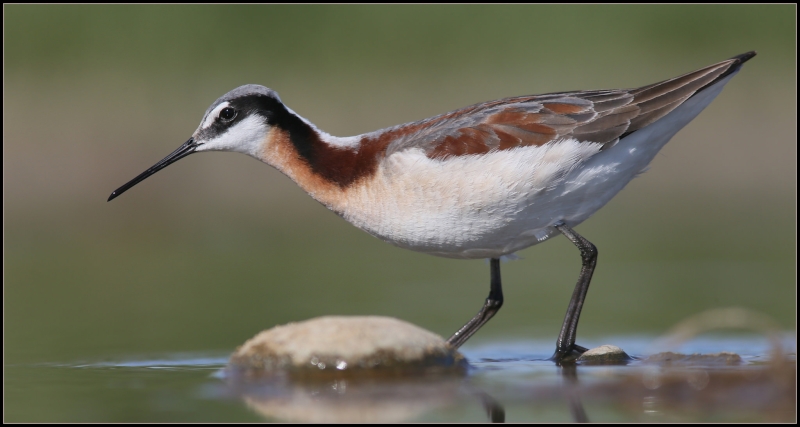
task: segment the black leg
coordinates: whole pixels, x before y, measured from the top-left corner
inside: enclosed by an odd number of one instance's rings
[[[575,344],[578,323],[582,308],[597,261],[598,251],[594,245],[562,222],[554,226],[580,250],[582,261],[582,269],[577,283],[568,307],[566,315],[557,341],[555,353],[552,357],[557,363],[575,358],[588,349]]]
[[[491,423],[505,423],[505,410],[502,404],[483,391],[477,390],[476,394],[480,401]]]
[[[580,398],[580,387],[578,381],[576,368],[575,364],[568,364],[563,366],[562,367],[562,375],[564,382],[563,391],[570,407],[570,412],[573,417],[573,422],[578,423],[588,423],[589,421]]]
[[[486,300],[484,305],[478,313],[446,341],[454,348],[458,348],[465,342],[498,312],[503,303],[503,298],[501,286],[500,267],[498,258],[492,258],[490,261],[491,282],[489,295]]]

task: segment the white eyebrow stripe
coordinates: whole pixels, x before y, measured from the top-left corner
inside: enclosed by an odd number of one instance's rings
[[[223,109],[229,106],[229,102],[225,101],[219,105],[206,116],[201,126],[201,129],[205,129],[211,126],[221,111]]]

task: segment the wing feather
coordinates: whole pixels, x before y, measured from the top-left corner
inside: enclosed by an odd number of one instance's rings
[[[381,140],[386,146],[386,154],[407,149],[422,149],[429,158],[439,159],[454,156],[481,154],[494,150],[502,150],[525,146],[538,146],[570,137],[584,142],[601,144],[605,147],[663,117],[700,91],[710,86],[736,70],[755,53],[748,53],[675,78],[634,89],[579,91],[507,98],[475,105],[421,121],[407,124],[365,135],[366,139]]]

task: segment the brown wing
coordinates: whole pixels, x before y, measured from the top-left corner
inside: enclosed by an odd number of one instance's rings
[[[470,154],[478,154],[522,146],[539,145],[565,138],[569,138],[607,145],[660,119],[695,94],[734,72],[746,61],[755,56],[755,52],[750,52],[678,77],[636,89],[580,91],[508,98],[475,105],[421,121],[390,128],[367,138],[389,142],[386,153],[412,148],[422,148],[431,159]]]

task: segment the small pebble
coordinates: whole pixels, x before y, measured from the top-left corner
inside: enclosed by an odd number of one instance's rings
[[[615,365],[626,364],[633,359],[620,348],[612,345],[601,345],[601,346],[587,350],[577,360],[578,363],[589,365]]]

